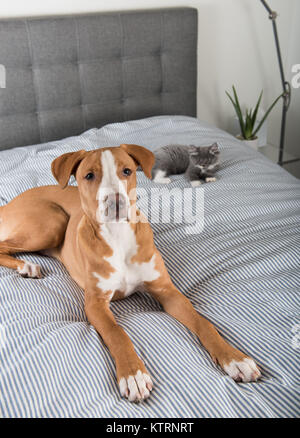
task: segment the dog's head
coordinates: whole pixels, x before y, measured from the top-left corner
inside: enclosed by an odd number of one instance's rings
[[[155,159],[153,153],[147,149],[141,146],[128,144],[123,144],[118,147],[112,147],[100,149],[93,151],[80,151],[61,155],[52,162],[52,173],[62,188],[66,187],[71,175],[74,175],[77,181],[83,210],[93,220],[99,222],[103,222],[126,221],[130,219],[132,209],[135,205],[136,199],[136,171],[138,166],[140,166],[148,178],[151,178],[151,170],[154,164]]]

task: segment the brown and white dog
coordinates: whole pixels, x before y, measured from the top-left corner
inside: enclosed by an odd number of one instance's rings
[[[260,378],[260,372],[253,360],[227,343],[218,333],[212,324],[197,313],[188,299],[173,285],[160,254],[154,244],[152,230],[146,219],[136,208],[135,190],[136,186],[136,170],[139,165],[149,179],[155,158],[150,151],[140,146],[123,144],[119,147],[112,147],[95,150],[67,153],[52,161],[52,172],[60,185],[34,188],[25,192],[0,209],[0,265],[17,270],[23,277],[41,278],[41,271],[38,265],[14,258],[12,254],[20,252],[40,252],[57,258],[63,263],[72,277],[85,292],[85,310],[88,320],[95,328],[109,349],[116,363],[116,373],[122,396],[133,402],[143,400],[149,396],[153,385],[147,370],[135,351],[131,341],[125,332],[116,322],[110,308],[110,301],[123,298],[143,286],[148,293],[155,297],[166,311],[196,334],[215,362],[219,364],[227,374],[237,381],[250,382]],[[66,186],[72,173],[76,178],[79,187]]]

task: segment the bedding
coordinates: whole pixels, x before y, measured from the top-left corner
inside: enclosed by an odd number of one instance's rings
[[[56,184],[49,168],[53,159],[64,152],[130,143],[140,144],[153,150],[168,143],[207,145],[217,141],[221,151],[221,162],[216,181],[193,189],[183,175],[173,176],[168,188],[173,189],[174,210],[182,203],[181,194],[185,188],[191,190],[193,204],[200,192],[204,200],[204,221],[191,229],[190,224],[153,222],[154,238],[174,283],[192,302],[196,309],[214,324],[228,341],[255,359],[262,371],[262,379],[256,383],[236,383],[214,364],[196,337],[183,326],[164,312],[153,298],[140,292],[111,305],[117,320],[130,336],[137,352],[144,361],[153,379],[155,387],[150,398],[142,404],[131,404],[120,397],[112,358],[94,328],[88,324],[84,311],[83,292],[70,277],[61,263],[54,259],[36,254],[21,254],[17,256],[42,265],[44,276],[41,280],[25,279],[12,270],[0,266],[0,417],[170,417],[296,417],[300,415],[299,372],[299,323],[300,257],[299,244],[300,182],[281,168],[228,134],[194,118],[181,116],[159,116],[133,121],[110,124],[98,129],[92,129],[79,136],[43,144],[16,148],[0,152],[0,206],[5,204],[24,190],[41,185]],[[161,188],[138,171],[139,207],[144,211],[151,193],[151,213],[157,216],[162,207],[154,188]]]

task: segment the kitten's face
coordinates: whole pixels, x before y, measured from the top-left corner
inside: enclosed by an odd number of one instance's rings
[[[219,151],[217,143],[214,143],[213,145],[206,147],[202,147],[190,146],[189,151],[191,162],[196,166],[204,170],[209,168],[211,169],[218,164],[220,151]]]

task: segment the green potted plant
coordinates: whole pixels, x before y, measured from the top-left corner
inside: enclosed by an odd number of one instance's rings
[[[256,105],[254,109],[246,109],[245,114],[243,114],[241,108],[235,87],[232,85],[233,93],[233,98],[226,90],[226,93],[233,105],[239,122],[241,133],[236,137],[243,141],[247,144],[256,149],[257,149],[258,145],[258,141],[257,134],[260,129],[273,108],[281,97],[283,96],[283,94],[279,95],[271,105],[265,113],[263,117],[256,126],[257,116],[263,93],[263,90],[261,92]]]

